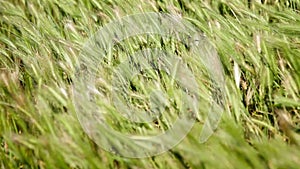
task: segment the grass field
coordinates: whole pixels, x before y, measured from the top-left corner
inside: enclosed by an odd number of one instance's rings
[[[113,0],[60,0],[0,0],[0,169],[17,168],[62,168],[218,168],[292,168],[299,169],[300,163],[300,0],[228,0],[197,0],[193,1],[183,0],[176,1],[134,0],[129,1]],[[181,16],[189,20],[205,33],[207,37],[216,48],[224,68],[226,84],[226,109],[218,128],[209,140],[203,144],[198,143],[198,132],[200,125],[196,125],[184,140],[170,151],[157,156],[140,159],[123,158],[105,151],[95,144],[84,132],[77,118],[72,98],[72,83],[76,70],[76,64],[84,43],[102,26],[119,17],[142,12],[164,12]],[[114,127],[121,131],[139,130],[142,126],[132,127],[125,122]],[[124,42],[120,48],[133,48],[135,40]],[[240,70],[241,79],[235,79],[235,70]],[[200,83],[205,77],[196,76]],[[239,69],[234,69],[234,63],[239,65]],[[137,105],[142,104],[137,101],[133,101]],[[163,126],[169,124],[157,124]]]

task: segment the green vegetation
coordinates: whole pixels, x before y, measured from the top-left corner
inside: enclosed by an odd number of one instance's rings
[[[20,0],[1,0],[0,5],[0,169],[17,168],[121,168],[270,168],[299,168],[300,162],[300,0],[233,0],[229,1],[221,0],[172,1],[162,0],[129,0],[125,2],[120,0],[34,0],[30,1]],[[204,145],[198,142],[200,124],[195,126],[187,137],[178,145],[171,150],[159,156],[141,159],[128,159],[119,157],[101,149],[85,134],[77,118],[72,98],[72,80],[76,71],[76,64],[83,45],[99,28],[112,20],[126,15],[149,11],[163,12],[180,15],[189,20],[202,30],[215,47],[223,64],[226,77],[226,110],[216,132]],[[234,61],[239,65],[241,73],[240,87],[235,86],[233,63]],[[135,49],[133,41],[128,40],[116,48]],[[133,129],[125,122],[114,127],[122,131]],[[196,76],[198,82],[205,81],[205,77]],[[143,103],[133,100],[138,105]],[[166,78],[161,81],[171,81]]]

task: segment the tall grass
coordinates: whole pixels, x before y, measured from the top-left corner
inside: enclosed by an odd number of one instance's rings
[[[0,146],[0,168],[134,168],[296,168],[300,167],[300,90],[300,16],[299,12],[300,4],[299,0],[270,0],[260,1],[242,0],[222,1],[198,0],[190,2],[185,0],[174,1],[134,0],[125,2],[118,0],[68,0],[64,1],[52,0],[12,0],[8,1],[0,1]],[[190,134],[176,147],[162,155],[143,159],[127,159],[112,154],[101,149],[85,134],[77,118],[72,98],[72,79],[75,73],[79,54],[85,42],[102,26],[114,19],[130,14],[152,11],[165,12],[185,17],[203,31],[216,48],[223,64],[226,77],[226,111],[215,134],[204,145],[198,142],[198,135],[202,125],[195,125]],[[239,64],[241,73],[240,86],[235,86],[233,63]],[[133,44],[129,42],[122,45],[126,48],[132,48]],[[119,125],[119,130],[124,130],[125,123]]]

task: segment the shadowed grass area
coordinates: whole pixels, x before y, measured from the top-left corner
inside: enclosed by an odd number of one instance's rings
[[[21,0],[0,1],[0,168],[136,168],[278,168],[299,168],[300,164],[300,75],[300,0],[265,0],[261,2],[252,0],[212,1],[208,0],[191,2],[186,0],[173,1],[135,0],[129,1],[109,0],[68,0],[64,1],[52,0],[33,0],[29,2]],[[205,144],[198,143],[200,124],[196,124],[188,136],[177,146],[164,154],[150,158],[140,159],[128,159],[119,157],[101,149],[85,134],[77,118],[72,98],[72,79],[75,75],[79,54],[85,42],[102,26],[114,19],[124,16],[143,12],[164,12],[184,17],[202,30],[215,47],[223,64],[226,77],[226,110],[216,132]],[[132,50],[144,41],[134,44],[138,40],[132,39],[120,44],[116,49]],[[144,126],[132,127],[125,122],[114,127],[124,132],[131,130],[137,131],[142,130]],[[179,51],[184,48],[179,45],[170,45],[165,48],[178,51],[193,68],[192,60]],[[241,76],[238,88],[234,78],[234,62],[239,65]],[[155,78],[162,86],[171,80],[164,76]],[[197,74],[196,79],[199,83],[209,83],[206,77]],[[133,85],[137,89],[144,89],[144,85],[137,82]],[[161,127],[168,126],[168,121],[155,124]],[[176,90],[167,92],[176,97]],[[133,99],[134,104],[141,105],[139,101]],[[152,45],[157,45],[154,39]]]

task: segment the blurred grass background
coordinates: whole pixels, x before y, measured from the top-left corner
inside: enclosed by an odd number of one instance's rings
[[[165,168],[299,168],[300,164],[300,61],[300,0],[233,0],[229,1],[221,0],[197,0],[193,1],[183,0],[176,1],[134,0],[129,1],[113,0],[67,0],[63,1],[53,0],[0,0],[0,145],[0,168],[11,168]],[[72,100],[71,88],[77,59],[85,41],[102,26],[114,19],[139,12],[164,12],[182,16],[197,25],[214,45],[217,50],[225,69],[227,100],[226,110],[216,133],[204,144],[198,143],[196,128],[181,143],[170,151],[158,156],[144,159],[128,159],[119,157],[102,150],[84,133],[77,119]],[[240,66],[241,77],[239,87],[235,86],[233,61]]]

